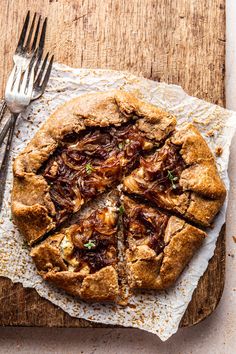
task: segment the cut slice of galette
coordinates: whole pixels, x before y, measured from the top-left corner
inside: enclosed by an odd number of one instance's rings
[[[185,221],[175,216],[171,216],[138,200],[134,200],[124,195],[122,199],[124,231],[126,248],[126,261],[129,284],[132,289],[165,289],[173,285],[193,256],[201,245],[206,236],[205,232],[189,224]]]
[[[83,204],[105,191],[116,183],[120,181],[123,176],[134,167],[141,152],[151,149],[154,145],[152,141],[146,138],[144,133],[138,131],[137,127],[132,124],[126,124],[120,127],[96,128],[79,135],[75,138],[74,136],[61,144],[61,148],[50,158],[40,171],[50,187],[49,192],[51,199],[56,207],[56,219],[57,223],[61,223],[69,214],[77,212]]]
[[[115,185],[136,166],[141,155],[159,145],[175,129],[176,119],[172,115],[154,106],[141,101],[130,94],[120,91],[113,91],[105,93],[88,94],[72,100],[59,107],[39,130],[27,146],[16,159],[14,163],[14,182],[12,196],[12,213],[16,224],[27,240],[31,244],[62,223],[72,214],[79,211],[82,205]]]
[[[50,281],[70,294],[81,297],[83,299],[91,301],[116,301],[118,297],[119,293],[118,275],[117,268],[118,263],[117,232],[117,223],[118,219],[117,204],[115,196],[109,196],[103,197],[105,205],[101,206],[101,203],[94,208],[90,208],[83,212],[78,222],[49,237],[37,246],[32,249],[31,254],[35,262],[37,269],[44,279]]]
[[[141,101],[131,94],[120,91],[110,92],[89,94],[71,100],[57,109],[46,121],[26,147],[15,160],[13,168],[14,179],[12,195],[12,212],[13,218],[20,231],[32,248],[31,254],[42,277],[73,295],[89,301],[112,301],[121,303],[126,276],[123,270],[124,261],[122,254],[124,244],[120,224],[122,217],[126,251],[125,250],[130,288],[165,289],[172,285],[200,246],[206,235],[205,232],[189,224],[186,220],[208,227],[224,202],[225,188],[218,174],[214,158],[209,148],[199,132],[192,124],[175,131],[176,121],[174,116],[150,104]],[[121,207],[117,189],[123,194]]]
[[[164,145],[153,154],[148,157],[140,159],[140,166],[132,172],[129,176],[125,177],[123,182],[125,191],[132,194],[138,194],[151,201],[161,208],[167,209],[203,226],[209,226],[225,200],[226,191],[223,183],[219,176],[216,166],[214,158],[207,144],[197,129],[191,123],[175,133],[167,139]]]

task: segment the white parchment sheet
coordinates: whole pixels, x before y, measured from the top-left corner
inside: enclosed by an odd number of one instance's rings
[[[156,334],[164,341],[177,331],[181,319],[196,287],[199,279],[206,269],[209,261],[214,252],[216,240],[225,219],[227,200],[214,223],[214,228],[209,230],[207,239],[198,253],[187,267],[173,288],[167,291],[143,293],[129,300],[130,306],[124,307],[112,304],[88,304],[78,299],[68,295],[45,282],[37,273],[26,244],[12,223],[10,207],[10,194],[12,183],[12,173],[10,165],[9,170],[3,210],[0,216],[0,276],[6,276],[14,282],[21,282],[23,286],[35,288],[39,294],[59,306],[70,315],[92,321],[139,328]],[[236,126],[236,113],[187,95],[179,86],[156,82],[132,75],[128,73],[106,70],[74,69],[61,64],[55,64],[47,90],[43,97],[33,103],[19,120],[16,130],[16,136],[13,143],[12,157],[16,156],[24,147],[48,116],[60,105],[71,98],[90,92],[97,92],[106,91],[114,88],[133,92],[140,98],[165,109],[177,117],[178,125],[188,122],[193,122],[200,130],[207,141],[213,152],[219,146],[223,148],[223,153],[217,160],[218,169],[229,191],[229,181],[227,173],[229,154],[229,148]]]

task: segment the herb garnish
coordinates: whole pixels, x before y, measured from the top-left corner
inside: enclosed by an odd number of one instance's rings
[[[119,213],[122,215],[125,211],[125,209],[123,205],[120,205],[119,209]]]
[[[175,183],[174,182],[178,180],[178,177],[173,175],[172,171],[167,170],[167,176],[170,181],[172,185],[172,188],[175,189],[177,188]]]
[[[92,163],[87,163],[85,167],[86,171],[87,174],[91,174],[94,169],[93,168],[91,164]]]
[[[95,247],[96,245],[94,241],[93,240],[89,240],[85,245],[84,243],[84,247],[85,247],[90,250],[91,249]]]

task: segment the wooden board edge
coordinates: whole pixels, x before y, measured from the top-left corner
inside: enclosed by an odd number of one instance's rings
[[[225,223],[221,229],[216,245],[214,255],[209,262],[208,266],[202,277],[200,279],[198,285],[193,294],[192,299],[180,323],[180,327],[189,327],[195,325],[199,323],[211,315],[216,308],[222,296],[224,288],[225,280],[225,258],[226,254],[225,235]],[[218,285],[219,286],[213,286],[213,282]],[[216,278],[218,280],[216,283]],[[208,291],[211,290],[211,293]]]
[[[16,326],[55,327],[87,328],[114,327],[122,327],[120,326],[111,326],[72,317],[57,306],[45,299],[40,297],[34,289],[29,288],[25,288],[19,283],[14,284],[7,278],[0,277],[2,286],[0,290],[0,296],[3,309],[0,314],[0,322],[2,326]],[[192,299],[186,311],[180,324],[181,327],[190,327],[200,322],[206,318],[214,311],[218,304],[223,293],[225,274],[225,225],[219,235],[214,255],[210,261],[207,269],[199,281],[198,286],[194,292]],[[211,287],[211,278],[215,282],[216,277],[220,286],[216,287]],[[20,312],[17,304],[22,303],[22,307]],[[215,290],[209,297],[209,289]],[[48,313],[47,318],[43,317],[44,312]]]

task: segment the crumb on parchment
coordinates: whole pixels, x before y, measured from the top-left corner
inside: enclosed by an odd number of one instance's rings
[[[217,146],[215,149],[215,152],[216,156],[221,156],[223,152],[223,148],[221,146]]]
[[[232,236],[234,242],[236,243],[236,236]]]
[[[212,129],[207,132],[206,133],[207,136],[212,137],[214,136],[214,130]]]

